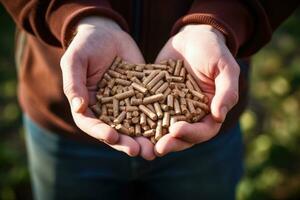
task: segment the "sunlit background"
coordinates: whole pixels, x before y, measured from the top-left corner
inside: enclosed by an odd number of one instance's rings
[[[294,15],[287,20],[275,34],[271,43],[253,57],[251,96],[248,108],[241,118],[241,124],[244,131],[245,151],[245,163],[246,173],[238,188],[237,196],[238,200],[261,200],[276,199],[285,200],[300,199],[300,83],[300,9]],[[16,99],[17,73],[15,68],[13,51],[14,47],[14,26],[12,21],[0,5],[0,135],[0,199],[7,200],[22,200],[31,199],[29,176],[26,164],[26,152],[24,144],[24,136],[22,126],[22,115]]]

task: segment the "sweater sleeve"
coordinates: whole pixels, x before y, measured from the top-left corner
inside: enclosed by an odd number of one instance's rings
[[[195,0],[188,13],[177,21],[173,27],[172,34],[174,34],[179,31],[182,26],[189,24],[208,24],[219,30],[225,35],[227,44],[228,47],[234,56],[239,57],[247,57],[255,53],[267,43],[268,43],[271,38],[272,34],[276,29],[295,9],[300,2],[296,0],[286,0],[283,7],[282,5],[282,1],[276,0],[225,0],[227,1],[219,0]]]
[[[18,27],[35,36],[42,41],[51,45],[59,47],[66,47],[73,34],[74,27],[79,20],[86,16],[97,15],[107,17],[112,19],[118,23],[123,29],[128,30],[127,24],[121,16],[113,10],[107,0],[67,0],[63,1],[59,0],[20,0],[16,1],[6,0],[0,0],[7,10],[10,13]]]

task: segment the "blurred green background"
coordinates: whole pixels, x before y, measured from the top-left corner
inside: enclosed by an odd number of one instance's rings
[[[241,124],[244,131],[245,151],[245,176],[239,185],[237,194],[238,200],[261,200],[276,199],[285,200],[300,199],[300,79],[300,9],[288,19],[274,35],[271,43],[253,57],[253,64],[251,90],[251,97],[248,108],[241,118]],[[17,84],[17,73],[15,68],[13,51],[14,47],[14,24],[1,5],[0,7],[0,91],[0,131],[1,135],[0,144],[0,199],[7,200],[22,200],[31,199],[29,176],[26,164],[26,150],[24,144],[24,135],[22,127],[22,115],[17,102],[16,92]]]

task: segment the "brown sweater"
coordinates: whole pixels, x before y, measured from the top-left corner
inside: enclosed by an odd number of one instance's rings
[[[17,50],[22,49],[20,57],[19,92],[19,98],[22,108],[31,118],[42,126],[60,134],[64,134],[73,138],[89,138],[80,131],[73,122],[67,100],[63,93],[62,86],[62,76],[59,64],[60,59],[78,21],[84,17],[92,15],[104,16],[113,19],[125,30],[133,35],[147,61],[152,62],[171,34],[175,34],[182,26],[193,23],[200,24],[210,24],[225,34],[228,47],[236,57],[247,57],[255,53],[270,40],[272,32],[288,17],[299,4],[298,0],[286,0],[283,5],[281,0],[197,0],[193,1],[189,0],[110,0],[67,0],[63,1],[57,0],[0,0],[4,5],[21,31],[20,35],[25,36],[25,43],[24,48],[17,45]],[[230,113],[225,122],[223,128],[229,127],[237,121],[246,104],[247,84],[246,74],[248,69],[243,69],[240,79],[240,101]]]

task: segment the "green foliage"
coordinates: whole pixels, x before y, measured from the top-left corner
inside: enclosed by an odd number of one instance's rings
[[[246,173],[239,185],[237,194],[238,200],[257,200],[280,199],[285,200],[300,199],[300,104],[300,29],[299,25],[300,19],[300,12],[298,12],[288,19],[280,29],[275,34],[271,43],[253,57],[253,61],[251,81],[251,99],[248,108],[241,118],[241,123],[244,133],[244,137],[246,145],[245,160]]]
[[[0,148],[0,199],[6,200],[25,199],[31,199],[29,179],[29,175],[26,163],[26,153],[22,131],[22,115],[17,101],[17,97],[16,93],[17,89],[17,81],[16,77],[17,75],[14,62],[13,47],[14,49],[14,27],[13,22],[6,13],[3,7],[0,6],[0,22],[1,26],[0,31],[0,87],[1,94],[0,97],[0,134],[1,132]]]

